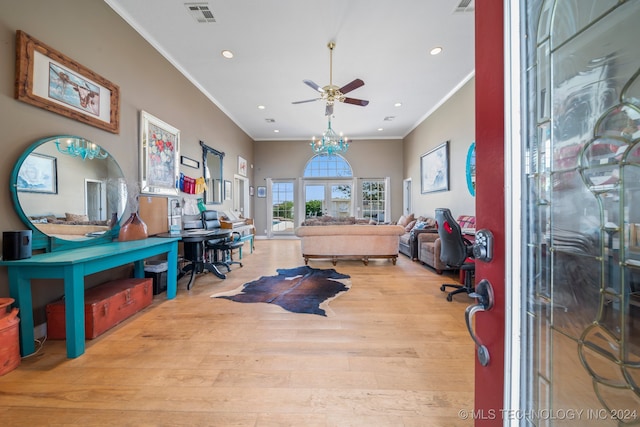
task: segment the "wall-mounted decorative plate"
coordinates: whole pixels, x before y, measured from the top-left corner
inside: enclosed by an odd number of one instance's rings
[[[476,186],[476,157],[475,142],[472,142],[468,150],[466,161],[466,178],[468,189],[472,196],[475,196],[476,192],[475,188]]]

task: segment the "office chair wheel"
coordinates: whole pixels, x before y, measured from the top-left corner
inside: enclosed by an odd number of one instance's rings
[[[441,285],[440,289],[443,293],[446,289],[444,285]]]
[[[452,302],[453,296],[450,294],[448,294],[446,298],[448,302]]]

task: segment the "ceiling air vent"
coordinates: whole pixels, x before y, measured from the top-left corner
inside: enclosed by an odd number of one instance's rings
[[[209,7],[207,3],[185,3],[185,7],[186,7],[193,18],[199,23],[212,23],[216,22],[215,18]]]
[[[455,7],[454,13],[471,12],[473,12],[475,8],[475,0],[460,0],[459,4]]]

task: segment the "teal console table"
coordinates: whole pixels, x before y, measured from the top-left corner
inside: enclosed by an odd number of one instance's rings
[[[38,254],[27,259],[17,260],[0,260],[0,266],[8,267],[8,274],[10,294],[19,309],[20,323],[20,351],[23,356],[35,353],[33,310],[31,279],[63,279],[64,283],[67,357],[76,358],[85,352],[84,303],[84,276],[130,263],[134,263],[134,277],[144,278],[144,259],[166,253],[168,262],[167,281],[167,299],[175,298],[177,290],[177,272],[178,238],[147,238],[149,239],[121,242],[113,242],[81,248]]]

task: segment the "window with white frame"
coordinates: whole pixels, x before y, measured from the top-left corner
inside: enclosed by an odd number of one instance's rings
[[[361,179],[362,214],[360,215],[364,218],[371,219],[378,222],[384,222],[387,201],[386,190],[387,185],[385,179]]]

